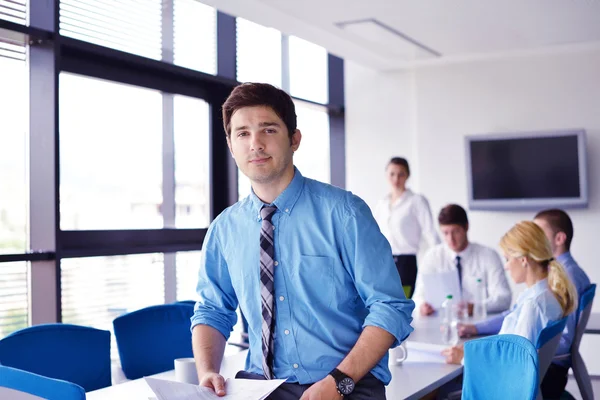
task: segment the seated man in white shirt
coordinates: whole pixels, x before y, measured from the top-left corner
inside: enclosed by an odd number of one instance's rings
[[[460,206],[453,203],[444,207],[439,213],[438,220],[444,243],[431,248],[424,257],[423,261],[419,266],[416,288],[413,299],[418,306],[420,314],[425,316],[433,314],[436,310],[433,305],[426,302],[425,288],[422,279],[422,274],[445,273],[451,271],[457,271],[459,284],[462,291],[462,302],[471,302],[475,297],[479,278],[486,287],[486,300],[487,311],[493,313],[504,311],[510,307],[512,295],[499,254],[491,248],[475,243],[469,242],[467,235],[469,226],[466,211]]]

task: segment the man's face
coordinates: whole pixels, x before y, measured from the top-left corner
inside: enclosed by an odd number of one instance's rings
[[[468,243],[467,234],[467,229],[459,225],[453,224],[448,225],[440,225],[440,230],[442,233],[445,242],[450,249],[455,252],[458,253],[466,248]]]
[[[284,123],[270,107],[262,106],[253,106],[239,109],[232,115],[230,123],[231,134],[228,140],[228,145],[238,167],[253,183],[266,184],[275,182],[287,172],[293,169],[293,153],[298,149],[301,138],[301,132],[297,129],[290,140],[287,129]]]

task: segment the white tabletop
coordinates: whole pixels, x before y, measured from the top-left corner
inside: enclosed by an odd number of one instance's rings
[[[409,343],[408,358],[403,364],[391,367],[392,381],[386,388],[387,398],[392,399],[417,399],[437,388],[462,373],[462,366],[445,364],[437,349],[432,351],[414,350]],[[149,397],[153,397],[153,392],[142,378],[87,393],[87,400],[148,400]],[[238,371],[243,369],[247,351],[243,351],[237,354],[224,357],[221,373],[226,378],[233,378]],[[175,380],[174,370],[152,376],[160,379]]]

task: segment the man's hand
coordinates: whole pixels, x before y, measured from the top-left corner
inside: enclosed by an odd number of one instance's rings
[[[428,316],[434,313],[435,311],[435,309],[428,303],[425,302],[421,304],[419,309],[420,311],[420,315],[424,316]]]
[[[326,377],[312,385],[311,387],[304,392],[300,399],[301,400],[338,400],[342,399],[342,397],[337,390],[337,387],[334,379],[331,375],[327,375]]]
[[[459,324],[458,327],[458,333],[460,337],[467,337],[476,336],[478,333],[476,326],[472,324]]]
[[[455,346],[448,348],[444,349],[441,353],[442,355],[446,357],[446,363],[453,364],[461,364],[462,360],[464,356],[464,349],[462,345],[457,345],[459,346]]]
[[[210,372],[205,374],[204,374],[202,378],[199,383],[199,387],[200,386],[206,387],[214,390],[216,394],[220,397],[225,396],[226,392],[225,391],[225,381],[223,377],[219,374],[215,372]]]

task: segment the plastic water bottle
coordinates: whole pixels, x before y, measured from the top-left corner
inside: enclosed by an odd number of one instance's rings
[[[452,299],[452,295],[448,295],[445,300],[442,304],[442,324],[441,328],[442,334],[442,341],[445,345],[454,346],[458,343],[458,339],[457,322],[456,315]]]
[[[487,316],[487,312],[486,299],[487,295],[485,286],[482,281],[482,279],[477,279],[476,289],[475,292],[474,301],[473,316],[475,320],[484,320]]]

